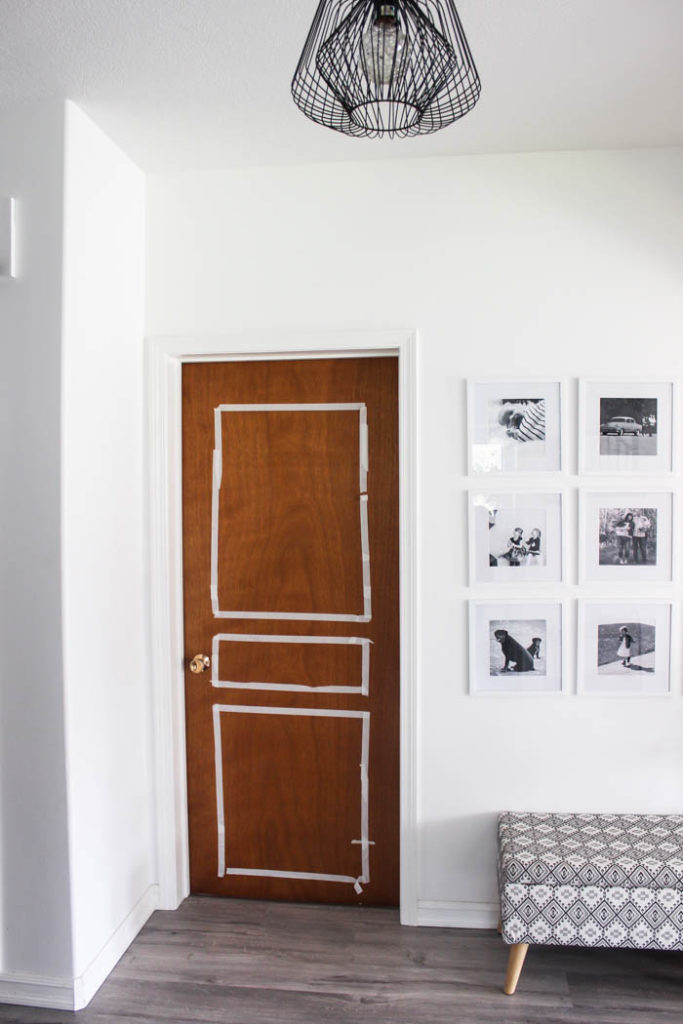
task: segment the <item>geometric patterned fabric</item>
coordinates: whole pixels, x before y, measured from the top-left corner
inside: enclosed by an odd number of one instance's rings
[[[507,812],[500,815],[498,827],[498,874],[503,938],[506,943],[518,943],[683,950],[683,815],[560,814]]]

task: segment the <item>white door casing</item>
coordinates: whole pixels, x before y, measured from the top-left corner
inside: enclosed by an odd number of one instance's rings
[[[417,620],[417,574],[416,371],[417,339],[414,330],[300,334],[275,333],[214,336],[153,337],[146,340],[146,472],[148,484],[146,517],[149,570],[150,645],[154,733],[154,772],[156,788],[158,869],[161,909],[175,909],[189,893],[189,851],[187,813],[184,704],[183,637],[181,445],[181,369],[184,362],[398,355],[399,365],[400,591],[401,724],[400,731],[401,754],[400,907],[402,924],[417,925],[417,689],[416,666]]]

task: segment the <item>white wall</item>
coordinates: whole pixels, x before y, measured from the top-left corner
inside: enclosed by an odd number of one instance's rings
[[[0,282],[0,620],[0,789],[2,881],[0,887],[1,952],[0,999],[19,981],[34,978],[57,997],[71,972],[71,951],[63,712],[60,570],[60,404],[63,141],[63,106],[55,102],[13,107],[0,112],[0,194],[17,196],[18,279]]]
[[[426,923],[492,924],[495,920],[495,814],[502,809],[680,811],[683,776],[683,704],[682,700],[472,699],[467,697],[467,598],[476,594],[467,585],[465,378],[470,377],[628,375],[657,377],[683,375],[683,150],[475,157],[390,163],[329,165],[151,178],[149,188],[148,327],[149,334],[409,327],[419,328],[420,620],[419,684],[420,920]],[[589,592],[575,585],[575,476],[569,476],[569,575],[568,585],[536,592],[570,599],[570,638],[575,597]],[[569,467],[575,473],[575,429],[570,430]],[[575,387],[570,390],[570,423],[575,424]],[[669,589],[651,586],[648,595],[670,595]],[[575,656],[569,651],[569,673],[573,680]],[[674,633],[680,634],[680,612],[677,608]]]
[[[0,332],[3,368],[0,374],[0,859],[0,1001],[77,1008],[86,1003],[156,904],[142,510],[142,363],[145,189],[143,176],[76,107],[45,101],[0,111],[0,194],[16,196],[18,279],[0,282]]]
[[[67,103],[66,123],[62,452],[64,653],[72,923],[76,1008],[86,1003],[156,904],[152,827],[153,815],[142,511],[142,348],[144,292],[144,227],[145,187],[143,175],[77,107]]]

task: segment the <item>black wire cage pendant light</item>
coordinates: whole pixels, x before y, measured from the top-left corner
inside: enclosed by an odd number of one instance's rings
[[[291,84],[294,101],[308,117],[320,124],[352,136],[379,137],[403,137],[434,132],[453,123],[473,108],[481,92],[480,80],[453,0],[397,0],[393,4],[374,0],[321,0]]]

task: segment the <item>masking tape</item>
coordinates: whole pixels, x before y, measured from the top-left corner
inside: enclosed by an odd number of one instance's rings
[[[351,883],[358,894],[362,892],[361,883],[367,884],[369,880],[369,846],[373,844],[368,839],[368,796],[369,782],[367,764],[369,753],[369,736],[370,712],[351,710],[277,707],[215,704],[213,710],[216,783],[218,850],[218,877],[229,875],[243,875],[263,877],[297,878],[307,880],[330,881]],[[347,718],[356,718],[362,721],[361,750],[361,839],[357,841],[361,848],[362,873],[357,877],[338,875],[226,867],[226,846],[220,717],[221,712],[236,713]]]
[[[368,499],[367,495],[361,495],[360,500],[360,520],[363,586],[364,606],[364,615],[369,622],[372,616],[371,603],[370,551],[369,542],[368,507]]]
[[[296,872],[282,871],[263,869],[235,868],[227,868],[225,875],[233,875],[256,877],[286,878],[295,879],[334,882],[356,883],[357,879],[353,876],[318,873]],[[361,877],[360,881],[365,881]]]
[[[351,622],[366,623],[371,621],[371,614],[358,615],[352,614],[342,614],[258,611],[251,610],[239,611],[222,611],[214,608],[213,614],[214,618],[225,619],[237,619],[307,621],[340,622]]]
[[[212,517],[211,540],[211,571],[210,588],[213,616],[217,618],[302,621],[371,622],[370,558],[367,504],[367,493],[361,493],[360,501],[361,531],[361,548],[363,583],[363,615],[296,612],[278,612],[249,610],[241,611],[224,611],[219,608],[218,591],[219,505],[219,496],[222,479],[222,414],[226,412],[357,411],[359,415],[359,480],[361,492],[367,491],[368,446],[367,407],[364,403],[294,404],[225,404],[214,407],[215,444],[213,457]]]
[[[231,412],[276,412],[325,411],[356,411],[361,412],[365,407],[365,403],[273,403],[271,404],[222,404],[216,407],[216,413]]]
[[[212,466],[213,470],[213,481],[216,488],[219,492],[222,484],[222,448],[214,448],[213,453],[213,462]]]
[[[214,408],[214,442],[212,474],[212,501],[211,524],[211,558],[210,591],[213,615],[217,614],[219,609],[218,590],[218,559],[219,537],[219,499],[222,480],[222,422],[219,408]]]
[[[317,635],[313,636],[262,634],[253,634],[239,633],[237,634],[218,634],[217,638],[221,640],[228,640],[254,642],[301,643],[330,644],[340,645],[353,644],[369,644],[373,642],[366,638],[339,636],[330,637]]]
[[[359,460],[360,464],[360,490],[362,494],[367,491],[368,460],[369,456],[368,451],[368,435],[367,408],[364,403],[360,406],[359,417],[359,436],[360,456]]]
[[[214,741],[216,786],[218,860],[217,869],[218,877],[223,877],[225,873],[225,832],[224,809],[223,780],[221,730],[219,706],[214,705],[213,710]]]
[[[211,564],[210,591],[213,614],[217,614],[219,609],[218,596],[218,544],[219,514],[219,497],[222,472],[222,454],[219,448],[214,448],[213,455],[212,509],[211,520]]]
[[[246,689],[270,691],[293,691],[339,693],[359,693],[368,696],[369,686],[370,646],[372,642],[368,638],[348,637],[306,636],[222,633],[213,635],[212,646],[212,668],[211,685],[217,688]],[[313,686],[293,683],[249,682],[220,679],[219,659],[221,642],[276,643],[331,645],[360,645],[362,649],[361,658],[361,685],[341,685]]]
[[[370,719],[369,714],[363,722],[361,745],[360,779],[361,785],[361,830],[360,835],[362,880],[367,882],[370,878],[369,847],[369,775],[368,771],[369,757],[370,727]]]
[[[217,704],[212,707],[219,712],[286,715],[324,717],[358,718],[364,721],[369,720],[370,712],[365,711],[341,709],[303,708],[276,707],[268,706],[229,705]],[[362,743],[363,751],[366,745],[364,728]]]
[[[369,695],[370,661],[370,646],[373,641],[368,641],[368,643],[363,644],[362,649],[361,685],[361,691],[362,695],[367,696]]]
[[[368,881],[370,872],[369,863],[369,780],[367,763],[362,763],[360,767],[361,789],[361,861],[363,877]],[[368,757],[369,735],[369,729],[364,728],[362,742],[364,750],[363,755],[364,759]]]

